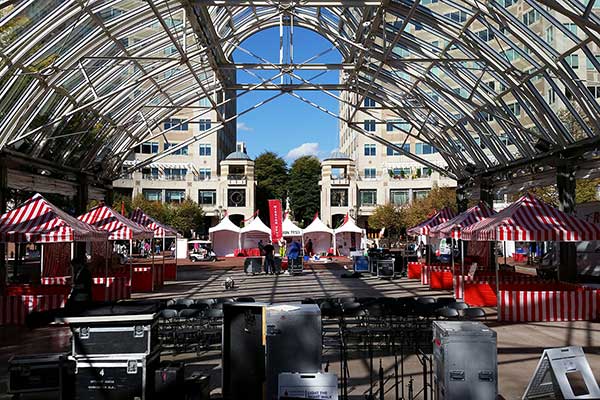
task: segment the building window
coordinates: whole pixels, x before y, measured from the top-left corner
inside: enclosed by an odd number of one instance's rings
[[[365,144],[364,147],[364,155],[367,156],[375,156],[376,154],[376,145],[374,144]]]
[[[165,168],[164,171],[164,175],[166,180],[172,180],[181,181],[185,180],[185,178],[187,174],[187,169],[183,168]]]
[[[397,156],[401,155],[401,153],[389,147],[387,147],[387,156]],[[397,146],[402,148],[405,152],[410,153],[410,145],[409,143],[399,144],[401,143],[396,143]]]
[[[198,193],[198,203],[201,205],[215,205],[216,203],[216,191],[214,190],[199,190]]]
[[[348,193],[347,189],[331,189],[330,196],[331,194],[331,206],[334,207],[347,207],[348,205]]]
[[[134,151],[135,153],[148,154],[154,154],[158,153],[159,149],[159,143],[157,142],[146,142],[141,145],[136,147]]]
[[[513,115],[518,116],[520,115],[521,111],[520,103],[511,103],[513,104],[509,104],[508,107],[510,111]]]
[[[184,201],[185,199],[185,190],[165,190],[165,198],[166,202],[171,203],[180,203]]]
[[[159,176],[158,168],[142,168],[142,175],[143,179],[152,180],[156,180],[160,177]]]
[[[364,171],[364,175],[365,179],[375,179],[376,177],[376,169],[374,168],[365,168]]]
[[[144,198],[149,201],[155,201],[159,202],[162,201],[162,190],[147,189],[143,189],[142,192]]]
[[[409,191],[407,190],[391,190],[390,193],[390,202],[395,205],[404,205],[409,203]]]
[[[185,146],[171,153],[171,155],[188,155],[188,146]],[[166,143],[165,141],[164,145],[164,149],[165,151],[169,149],[178,145],[178,143],[172,143],[174,142]]]
[[[171,118],[164,121],[164,130],[169,130],[167,129],[178,131],[187,131],[188,129],[188,123],[181,119],[173,118]]]
[[[210,180],[211,178],[211,169],[209,168],[201,168],[197,171],[199,171],[199,180]]]
[[[431,190],[413,190],[413,199],[416,200],[423,199],[427,197],[430,191]]]
[[[211,150],[211,144],[208,144],[202,143],[200,144],[199,145],[199,155],[202,156],[210,156],[212,151]]]
[[[376,101],[368,97],[365,97],[364,102],[364,107],[376,107]]]
[[[415,148],[415,153],[418,154],[432,154],[437,152],[437,149],[429,144],[425,143],[416,143]]]
[[[549,88],[548,91],[547,96],[548,94],[548,104],[552,105],[555,103],[556,99],[556,93],[553,88]]]
[[[246,194],[245,189],[228,189],[228,207],[245,207],[246,203]]]
[[[528,26],[534,23],[540,19],[540,15],[537,10],[533,9],[523,14],[522,19],[523,23]]]
[[[573,69],[578,69],[579,67],[579,56],[576,54],[570,54],[565,57],[565,59],[568,65]]]
[[[203,97],[205,98],[200,99],[199,104],[200,107],[211,107],[211,105],[210,101],[208,97]]]
[[[400,119],[395,119],[397,120],[393,120],[387,121],[386,126],[386,131],[389,132],[406,131],[410,131],[411,126],[407,121]]]
[[[201,131],[205,131],[211,129],[211,120],[209,119],[200,119],[198,123],[199,123],[199,130]]]
[[[562,25],[572,33],[576,35],[577,35],[577,25],[574,23],[565,23]]]
[[[363,125],[365,131],[370,132],[375,132],[376,130],[376,125],[375,120],[364,120]]]
[[[377,190],[373,189],[367,189],[363,190],[360,190],[359,193],[360,206],[373,206],[377,205]]]

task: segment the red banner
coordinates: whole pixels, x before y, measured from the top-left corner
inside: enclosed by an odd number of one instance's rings
[[[275,242],[279,241],[282,237],[282,206],[280,200],[268,200],[269,206],[270,220],[270,224],[272,241]]]

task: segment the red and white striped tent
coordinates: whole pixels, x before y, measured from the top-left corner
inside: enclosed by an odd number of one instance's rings
[[[78,219],[109,233],[108,240],[136,240],[151,239],[154,235],[154,231],[134,222],[107,206],[102,204],[95,207],[86,213],[78,217]]]
[[[462,239],[472,241],[547,241],[568,242],[589,241],[600,240],[600,226],[567,214],[543,202],[531,194],[527,194],[505,209],[493,216],[482,220],[462,230]]]
[[[130,217],[131,220],[136,223],[150,229],[154,231],[154,238],[173,238],[177,237],[177,233],[176,229],[172,228],[157,221],[151,217],[145,214],[140,208],[137,208],[131,212]]]
[[[453,239],[457,240],[461,239],[461,233],[463,229],[477,222],[496,214],[494,210],[489,207],[486,203],[480,202],[480,203],[470,208],[448,221],[431,228],[430,233],[430,237],[439,238],[450,237]]]
[[[90,241],[107,241],[107,232],[98,229],[72,216],[50,203],[41,194],[36,194],[18,207],[0,216],[0,242],[31,243],[85,242]]]
[[[446,222],[455,217],[456,213],[449,207],[446,207],[441,210],[420,224],[408,229],[407,232],[410,235],[424,235],[428,236],[432,228]]]

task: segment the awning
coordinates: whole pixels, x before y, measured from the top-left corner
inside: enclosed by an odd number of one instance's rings
[[[271,229],[265,225],[262,221],[259,216],[256,216],[252,221],[251,223],[241,229],[242,234],[250,232],[261,232],[266,234],[271,235]]]
[[[363,229],[357,226],[353,218],[352,217],[348,217],[348,219],[344,224],[334,231],[336,233],[334,234],[343,233],[354,233],[363,234]]]
[[[431,228],[446,222],[455,217],[456,213],[449,207],[446,207],[441,210],[420,224],[408,229],[407,233],[411,235],[428,235]]]
[[[282,236],[285,237],[298,237],[302,236],[303,230],[293,223],[289,217],[287,215],[282,224]]]
[[[317,215],[311,224],[303,230],[303,235],[310,233],[323,232],[328,233],[333,235],[333,230],[325,225],[322,221]]]
[[[108,233],[83,222],[61,210],[49,202],[41,194],[36,194],[17,208],[0,216],[0,242],[33,243],[55,243],[64,242],[107,241]]]
[[[462,238],[466,240],[489,241],[549,241],[568,242],[589,241],[600,240],[600,226],[563,212],[543,202],[531,194],[527,194],[494,216],[484,219],[462,230]]]
[[[438,225],[430,229],[430,236],[438,238],[451,237],[454,239],[461,239],[461,231],[465,228],[477,222],[496,214],[494,210],[489,207],[486,203],[480,202],[480,203],[472,207],[448,221]]]
[[[216,226],[209,228],[209,233],[212,233],[220,231],[229,231],[237,233],[241,233],[240,232],[241,229],[232,222],[229,218],[229,216],[225,216]]]
[[[86,213],[78,217],[78,219],[109,233],[108,240],[134,240],[151,239],[154,235],[153,230],[136,223],[122,215],[106,205],[100,205],[93,208]]]
[[[150,229],[153,230],[155,238],[177,237],[177,231],[176,229],[161,223],[157,221],[151,217],[145,214],[140,208],[136,208],[136,209],[132,211],[130,215],[130,219],[138,224]]]

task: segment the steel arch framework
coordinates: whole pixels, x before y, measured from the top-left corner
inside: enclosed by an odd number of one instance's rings
[[[444,173],[457,179],[542,157],[551,151],[595,144],[600,136],[600,107],[588,81],[578,75],[578,66],[585,64],[589,73],[600,74],[600,20],[595,0],[517,0],[296,0],[30,0],[8,2],[0,11],[0,147],[85,171],[99,171],[106,178],[118,177],[125,159],[134,147],[167,131],[159,129],[162,121],[204,99],[207,106],[193,119],[215,110],[218,122],[209,130],[161,153],[158,158],[223,127],[245,111],[231,107],[237,97],[254,90],[269,89],[277,92],[266,101],[287,93],[345,122],[356,133],[366,135],[426,165],[427,160],[362,129],[356,118],[367,96],[412,127],[405,133],[436,147],[449,164]],[[331,41],[342,55],[342,64],[278,63],[235,64],[231,56],[244,40],[262,29],[289,24],[313,30]],[[241,70],[271,69],[302,82],[283,86],[273,78],[254,84],[238,84],[232,71]],[[322,85],[297,76],[300,69],[341,69],[340,84]],[[339,99],[346,112],[335,113],[311,102],[300,93],[304,90],[321,90]],[[530,13],[528,18],[516,18],[515,7]],[[564,105],[560,113],[554,103],[556,99]],[[576,55],[581,59],[576,68],[572,57]]]

